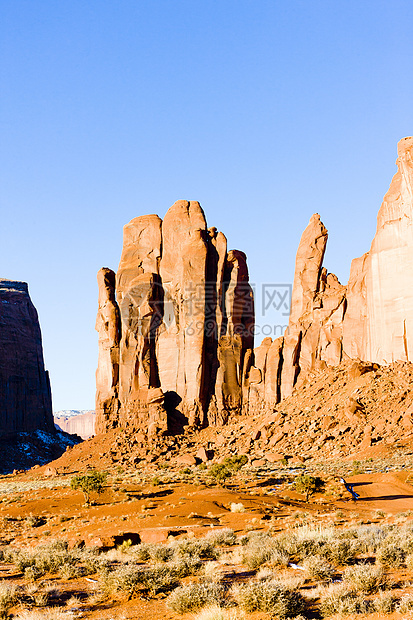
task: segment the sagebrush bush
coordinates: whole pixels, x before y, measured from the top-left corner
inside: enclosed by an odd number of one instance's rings
[[[326,544],[320,548],[320,554],[327,560],[337,565],[346,565],[352,563],[360,552],[360,546],[359,542],[346,539],[334,539],[326,542]]]
[[[377,598],[375,598],[372,602],[375,611],[381,614],[390,614],[394,612],[396,608],[397,599],[393,593],[389,592],[382,591]]]
[[[413,611],[413,594],[408,593],[402,596],[399,602],[396,606],[396,611],[399,613],[408,613]]]
[[[218,605],[212,605],[205,608],[194,616],[194,620],[244,620],[245,614],[241,611],[237,609],[225,609]]]
[[[3,620],[7,620],[9,617],[9,612],[12,607],[16,604],[18,598],[17,594],[17,590],[15,586],[4,583],[0,583],[0,618]]]
[[[215,546],[230,546],[234,545],[237,541],[236,535],[232,529],[228,528],[223,529],[214,531],[213,529],[205,538],[210,543]]]
[[[246,612],[251,613],[257,611],[262,611],[270,614],[280,620],[296,616],[304,610],[304,598],[298,590],[291,590],[285,587],[277,581],[251,581],[244,586],[241,586],[238,591],[238,600],[240,604]]]
[[[328,581],[332,581],[335,571],[332,565],[324,560],[324,559],[317,556],[310,556],[305,559],[303,565],[309,577],[316,580]]]
[[[219,556],[219,552],[216,548],[216,544],[213,541],[206,538],[202,539],[192,539],[186,538],[175,542],[175,554],[179,556],[189,555],[198,557],[202,559],[217,559]]]
[[[274,542],[270,537],[264,535],[252,536],[243,548],[243,554],[242,558],[244,563],[251,569],[256,569],[266,562],[270,561],[272,554],[275,549]]]
[[[383,566],[387,567],[398,568],[404,565],[406,557],[406,553],[404,549],[397,543],[389,542],[384,541],[382,545],[377,549],[376,556],[377,562]]]
[[[190,584],[178,587],[168,598],[167,605],[174,611],[178,613],[184,613],[197,610],[207,605],[216,604],[220,606],[225,604],[226,593],[225,588],[222,584],[212,581],[206,581]]]
[[[341,616],[346,616],[356,614],[367,614],[372,608],[372,603],[364,598],[362,595],[357,595],[354,591],[349,591],[347,587],[342,584],[336,585],[332,585],[325,589],[324,593],[321,597],[320,606],[321,615],[326,618],[336,615]]]
[[[387,580],[382,568],[369,565],[361,565],[348,566],[343,573],[343,582],[347,584],[351,588],[358,592],[362,592],[368,594],[374,593],[387,587]]]

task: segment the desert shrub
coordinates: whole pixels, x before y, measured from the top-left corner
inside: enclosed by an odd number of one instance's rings
[[[386,588],[387,581],[382,568],[369,565],[361,565],[348,566],[343,573],[343,581],[349,585],[353,589],[359,592],[370,594]]]
[[[396,611],[399,613],[408,613],[412,611],[413,611],[413,595],[408,593],[404,595],[403,595],[400,600],[396,607]]]
[[[217,463],[210,466],[208,471],[208,475],[212,477],[218,482],[224,482],[228,478],[232,476],[232,472],[227,466],[222,463]]]
[[[215,546],[231,546],[235,544],[237,540],[235,534],[233,530],[229,528],[225,528],[220,530],[215,531],[213,530],[205,537],[207,541],[211,542]]]
[[[71,563],[63,563],[59,568],[58,573],[63,579],[68,580],[80,577],[84,574],[81,568]]]
[[[326,589],[324,594],[321,597],[320,606],[320,610],[322,617],[327,617],[336,615],[341,616],[347,616],[355,614],[368,614],[372,607],[372,604],[362,596],[350,591],[342,583],[337,586],[333,585]]]
[[[396,604],[397,600],[393,593],[387,591],[387,592],[382,591],[377,598],[375,598],[372,602],[375,611],[381,614],[390,614],[394,612],[396,608]]]
[[[404,565],[406,557],[406,553],[404,549],[396,543],[384,541],[377,551],[376,556],[377,562],[383,566],[397,568]]]
[[[54,588],[53,584],[43,583],[45,584],[33,584],[28,585],[25,591],[25,597],[28,597],[30,604],[36,607],[45,607],[50,604],[51,601],[58,596],[58,591]]]
[[[256,569],[263,564],[270,561],[272,554],[275,549],[274,541],[269,536],[263,535],[258,535],[250,538],[245,546],[244,545],[242,558],[244,563],[251,569]]]
[[[27,566],[24,570],[24,576],[25,580],[32,582],[33,582],[40,578],[44,575],[46,571],[42,570],[35,565],[30,565],[32,566]]]
[[[256,611],[262,611],[271,614],[280,620],[296,616],[304,610],[304,599],[298,590],[291,590],[274,581],[250,581],[249,583],[239,588],[238,595],[239,602],[245,611],[249,613]]]
[[[230,511],[234,513],[241,513],[245,512],[245,506],[241,503],[236,503],[232,502],[230,505]]]
[[[360,546],[360,552],[366,552],[375,553],[379,547],[383,542],[387,535],[386,529],[380,526],[373,525],[373,526],[364,525],[354,528],[348,528],[339,533],[340,539],[357,539]]]
[[[138,545],[136,545],[133,549],[133,556],[139,561],[145,562],[149,560],[151,558],[152,548],[154,546],[148,543],[142,543]]]
[[[155,595],[161,592],[166,592],[170,591],[178,586],[180,582],[180,578],[178,576],[174,566],[159,566],[143,570],[142,581],[143,588],[148,590],[151,595]]]
[[[194,616],[194,620],[244,620],[245,614],[241,611],[237,609],[225,609],[218,605],[212,605],[205,608]]]
[[[107,472],[92,471],[91,473],[83,475],[78,476],[74,476],[71,480],[71,488],[75,490],[79,489],[83,492],[85,499],[86,505],[90,505],[90,497],[92,493],[101,494],[103,491],[107,476]]]
[[[35,515],[29,515],[25,520],[27,524],[31,527],[39,527],[45,525],[48,521],[43,517]]]
[[[305,494],[305,501],[308,502],[310,496],[317,492],[320,492],[325,486],[325,482],[319,477],[315,477],[308,474],[301,474],[295,478],[294,483],[294,487],[297,492]]]
[[[174,550],[171,546],[163,545],[153,545],[150,549],[150,557],[154,560],[160,562],[167,562],[171,560],[174,555]]]
[[[271,553],[270,560],[271,564],[276,565],[274,566],[286,567],[288,566],[290,562],[290,558],[289,554],[285,551],[274,548]]]
[[[102,588],[106,593],[111,594],[119,592],[124,592],[128,593],[129,597],[133,596],[138,590],[142,589],[143,573],[144,571],[133,565],[125,565],[121,565],[121,566],[110,572],[104,572],[101,576],[100,581]]]
[[[248,461],[248,459],[246,455],[232,455],[232,456],[225,458],[223,464],[231,471],[236,472],[240,470]]]
[[[175,554],[178,556],[190,555],[188,556],[196,556],[202,559],[216,559],[219,555],[219,553],[214,542],[208,538],[200,539],[192,539],[186,538],[175,542]]]
[[[177,577],[181,579],[190,575],[195,575],[201,570],[202,566],[202,562],[199,557],[195,556],[190,556],[186,555],[184,556],[175,558],[174,561],[169,564],[169,566],[174,572]]]
[[[318,580],[331,581],[335,572],[333,566],[324,560],[324,559],[317,556],[310,556],[305,559],[304,563],[304,567],[309,577],[313,579]]]
[[[345,565],[353,562],[360,552],[360,546],[359,542],[346,539],[334,539],[329,541],[320,549],[320,553],[325,559],[338,565]]]
[[[14,617],[14,620],[73,620],[74,616],[72,612],[56,608],[53,608],[42,611],[34,610],[26,610],[19,613],[19,615]]]
[[[211,581],[203,581],[205,582],[194,583],[182,586],[176,589],[168,598],[167,604],[169,608],[176,612],[181,614],[199,609],[205,606],[213,604],[222,605],[225,603],[225,589],[222,584]]]
[[[0,618],[5,620],[9,618],[9,612],[12,607],[16,604],[17,600],[17,591],[15,587],[4,583],[0,583]]]

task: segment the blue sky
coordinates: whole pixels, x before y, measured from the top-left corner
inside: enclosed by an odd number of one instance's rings
[[[176,199],[200,200],[210,224],[225,232],[230,247],[244,250],[248,255],[251,280],[260,291],[263,283],[291,283],[298,240],[312,213],[318,211],[330,234],[325,266],[346,283],[352,258],[368,250],[375,230],[377,211],[394,173],[397,140],[413,133],[413,3],[409,0],[65,0],[1,0],[0,5],[0,209],[1,213],[0,276],[27,281],[41,320],[46,364],[50,371],[55,409],[93,408],[97,342],[94,326],[97,304],[96,272],[102,265],[116,269],[120,257],[123,225],[140,214],[157,213],[162,217]],[[273,324],[285,319],[274,314],[263,316],[258,302],[259,324]]]

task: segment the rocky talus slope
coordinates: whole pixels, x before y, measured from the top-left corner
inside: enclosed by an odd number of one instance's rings
[[[344,362],[337,367],[311,373],[303,385],[275,407],[271,413],[254,416],[238,416],[222,428],[210,427],[199,430],[188,428],[184,434],[160,437],[131,432],[126,429],[113,429],[67,451],[54,465],[60,471],[76,471],[88,466],[103,468],[116,464],[126,468],[147,463],[160,464],[164,462],[175,463],[183,467],[202,462],[218,462],[232,454],[246,454],[250,463],[257,466],[279,461],[285,457],[291,457],[295,463],[317,459],[355,459],[373,456],[388,456],[401,447],[406,454],[413,449],[413,363],[397,362],[385,367],[349,361]]]

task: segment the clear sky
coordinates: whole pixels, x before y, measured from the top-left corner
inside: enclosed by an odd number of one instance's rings
[[[27,281],[41,320],[46,364],[51,376],[55,410],[94,408],[94,376],[97,360],[97,335],[94,330],[97,302],[96,271],[103,265],[116,270],[122,245],[122,226],[132,218],[147,213],[163,214],[176,199],[200,200],[209,223],[226,233],[230,248],[242,249],[248,255],[251,280],[260,292],[262,284],[292,282],[295,254],[301,234],[313,212],[318,212],[330,233],[325,265],[346,283],[352,258],[368,250],[375,230],[377,211],[394,173],[397,140],[413,133],[413,3],[409,0],[54,0],[0,0],[0,232],[0,276]],[[263,314],[258,302],[259,324],[286,320]]]

